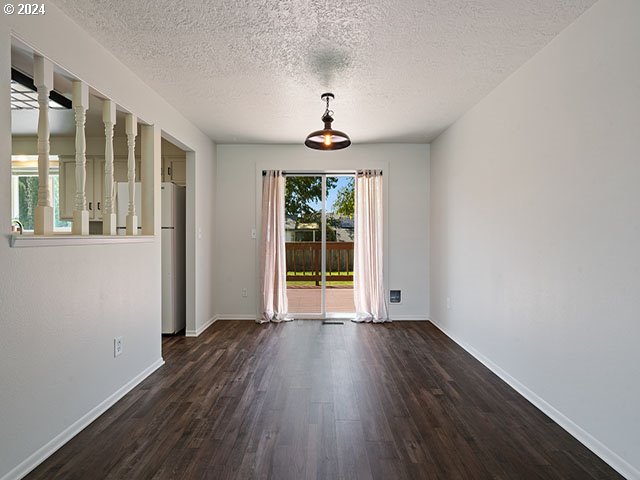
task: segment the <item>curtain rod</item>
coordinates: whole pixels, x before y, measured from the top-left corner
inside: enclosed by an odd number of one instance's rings
[[[337,175],[335,176],[344,175],[354,175],[358,173],[366,171],[367,170],[347,170],[325,171],[284,171],[283,169],[282,174],[285,176],[289,175],[298,176],[326,176]],[[262,173],[263,177],[267,174],[267,170],[263,170]],[[382,172],[380,169],[380,173],[382,176]]]

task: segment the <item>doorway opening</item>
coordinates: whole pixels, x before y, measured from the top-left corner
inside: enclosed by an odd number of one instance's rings
[[[162,158],[161,173],[161,244],[162,258],[161,262],[162,278],[162,334],[183,336],[186,332],[186,152],[163,137],[161,141],[161,154]]]
[[[285,239],[287,274],[287,294],[290,314],[295,318],[349,318],[355,315],[353,290],[354,234],[354,202],[355,174],[286,174],[285,193]]]

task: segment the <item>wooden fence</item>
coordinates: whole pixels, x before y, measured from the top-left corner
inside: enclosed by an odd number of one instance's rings
[[[322,242],[286,242],[287,282],[302,281],[312,281],[319,285],[321,281],[321,254]],[[326,242],[326,281],[353,281],[353,254],[354,246],[353,242]]]

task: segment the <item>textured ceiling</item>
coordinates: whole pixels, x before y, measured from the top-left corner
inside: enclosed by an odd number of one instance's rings
[[[332,90],[337,97],[331,106],[335,113],[334,128],[348,132],[354,142],[428,142],[532,56],[596,0],[297,0],[102,0],[54,0],[58,6],[218,143],[301,143],[308,132],[320,128],[323,109],[320,93]]]

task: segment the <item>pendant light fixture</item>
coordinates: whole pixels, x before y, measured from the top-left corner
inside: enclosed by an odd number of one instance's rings
[[[315,131],[309,134],[305,141],[305,145],[310,148],[320,150],[339,150],[347,147],[352,144],[348,136],[343,132],[331,129],[331,124],[333,121],[333,112],[329,108],[329,100],[335,98],[332,93],[325,93],[321,95],[321,99],[326,102],[326,108],[322,118],[324,125],[324,129]]]

